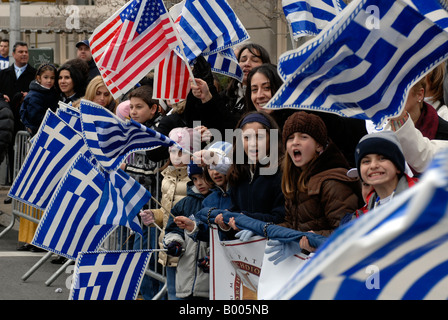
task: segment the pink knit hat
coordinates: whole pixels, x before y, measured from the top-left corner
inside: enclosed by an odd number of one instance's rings
[[[169,138],[177,143],[184,149],[190,152],[193,152],[193,149],[200,150],[201,146],[201,140],[200,133],[192,128],[184,127],[179,127],[171,130],[169,134]]]
[[[119,118],[123,120],[127,120],[130,119],[130,100],[125,100],[118,105],[116,109],[116,114]]]

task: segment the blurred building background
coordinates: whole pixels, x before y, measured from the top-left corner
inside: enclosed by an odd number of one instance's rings
[[[14,39],[11,35],[11,25],[18,24],[20,31],[20,40],[27,42],[31,49],[36,48],[37,55],[32,53],[30,63],[38,64],[47,58],[52,62],[59,65],[70,59],[75,57],[75,45],[78,41],[89,38],[93,30],[127,2],[123,0],[68,0],[36,1],[2,0],[0,4],[0,38]],[[249,33],[251,38],[249,41],[259,43],[267,49],[274,63],[282,53],[293,48],[288,26],[281,5],[281,0],[227,0]],[[20,6],[20,20],[16,21],[13,6],[15,2],[16,8]],[[167,9],[181,0],[164,0]],[[10,43],[11,48],[14,43]]]

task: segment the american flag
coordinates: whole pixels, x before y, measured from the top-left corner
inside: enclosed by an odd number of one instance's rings
[[[190,76],[193,77],[191,70],[182,56],[184,56],[182,50],[184,49],[178,46],[177,49],[172,51],[169,56],[165,57],[155,68],[154,71],[153,98],[168,100],[172,103],[174,103],[185,100],[190,90]],[[186,0],[174,5],[169,9],[169,13],[175,24],[179,23],[181,11],[185,3]]]
[[[181,149],[175,142],[162,134],[132,120],[125,122],[120,119],[114,114],[105,108],[90,101],[82,99],[80,104],[82,131],[83,138],[89,150],[102,167],[108,172],[116,170],[131,152],[140,151],[153,149],[162,146],[169,146],[176,145]]]
[[[92,156],[84,142],[83,137],[53,112],[48,110],[40,128],[34,139],[34,141],[9,192],[10,197],[26,203],[36,208],[44,210],[47,206],[65,172],[80,153],[90,159]]]
[[[185,100],[190,90],[190,74],[187,66],[184,60],[173,50],[169,55],[157,65],[154,70],[153,98],[168,100],[174,103]]]
[[[72,260],[75,260],[79,252],[84,251],[94,251],[98,249],[103,241],[113,230],[115,226],[96,225],[95,220],[99,203],[105,183],[105,177],[88,159],[80,154],[73,162],[59,183],[53,196],[40,221],[32,242],[33,245],[40,247]]]
[[[439,10],[437,20],[432,22],[430,14],[423,14],[404,1],[355,0],[334,19],[330,23],[327,28],[312,40],[295,50],[283,54],[279,59],[278,70],[285,82],[265,107],[269,109],[289,108],[308,109],[335,113],[343,116],[371,120],[378,125],[389,118],[401,113],[410,88],[415,82],[448,57],[448,32],[441,27],[442,23],[447,23],[448,11]],[[371,23],[371,14],[368,10],[369,6],[376,6],[380,14],[378,18],[378,27]],[[446,18],[441,20],[440,14]],[[421,2],[413,0],[412,3]]]
[[[285,16],[292,29],[294,39],[297,39],[303,36],[315,36],[347,5],[341,0],[282,0],[282,5]]]
[[[151,194],[139,183],[122,170],[118,169],[109,173],[105,172],[106,181],[99,205],[96,220],[96,224],[105,225],[124,226],[129,228],[138,233],[143,234],[139,221],[137,216],[141,209],[151,198]]]
[[[136,300],[139,291],[140,285],[152,253],[152,250],[143,250],[139,251],[81,252],[76,261],[70,293],[70,300]]]
[[[289,279],[288,283],[275,294],[271,299],[364,300],[382,299],[389,300],[446,300],[448,296],[447,278],[448,274],[448,188],[448,149],[437,154],[433,162],[416,185],[396,196],[391,201],[376,208],[372,211],[336,230],[308,262]]]
[[[193,77],[188,67],[187,63],[191,64],[199,55],[204,55],[211,66],[212,71],[229,76],[241,81],[242,77],[242,70],[231,47],[249,38],[249,35],[229,5],[226,0],[197,1],[184,0],[170,8],[170,12],[184,45],[177,48],[177,56],[174,52],[155,68],[154,98],[169,99],[174,102],[185,99],[189,91],[190,80],[189,75]]]
[[[90,44],[92,55],[109,90],[115,98],[126,93],[172,50],[179,44],[178,35],[162,1],[158,0],[133,0],[124,6],[112,16],[95,29],[90,39]]]

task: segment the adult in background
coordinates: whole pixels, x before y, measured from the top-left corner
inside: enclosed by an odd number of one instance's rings
[[[78,58],[84,61],[88,64],[89,68],[88,75],[88,82],[89,82],[94,78],[99,75],[100,75],[100,73],[92,56],[90,49],[89,41],[87,40],[83,40],[77,43],[76,42],[77,53],[76,51],[77,58]]]
[[[70,104],[84,96],[87,84],[87,73],[88,67],[86,62],[80,59],[74,59],[67,62],[61,66],[58,70],[58,77],[57,86],[59,90],[60,94],[60,101],[65,103]]]
[[[35,79],[36,69],[28,64],[29,58],[28,46],[26,42],[19,41],[14,44],[13,49],[13,53],[14,63],[7,68],[0,71],[0,95],[8,102],[14,117],[14,127],[13,140],[8,150],[9,164],[9,177],[12,178],[13,174],[14,142],[16,133],[21,130],[26,130],[20,119],[19,109],[24,98],[28,93],[30,83]],[[11,201],[9,197],[7,203]]]
[[[24,42],[17,42],[13,48],[13,52],[14,64],[5,69],[0,71],[0,89],[5,99],[9,104],[13,112],[15,120],[15,132],[25,129],[23,125],[20,121],[19,108],[24,98],[28,92],[30,83],[35,79],[36,69],[28,64],[29,58],[28,45]]]
[[[281,109],[277,110],[273,109],[263,109],[263,108],[275,94],[282,85],[283,81],[279,75],[276,66],[270,63],[266,63],[252,69],[247,76],[246,89],[245,97],[248,111],[260,110],[271,115],[275,119],[281,131],[283,129],[283,125],[287,118],[297,110],[287,109]]]
[[[238,49],[237,58],[240,66],[243,72],[243,78],[242,83],[235,79],[231,79],[226,89],[218,94],[214,94],[202,81],[197,81],[198,86],[191,86],[193,95],[201,100],[204,105],[204,108],[219,110],[224,106],[226,116],[220,121],[222,122],[220,126],[226,129],[234,129],[240,118],[248,111],[245,98],[247,77],[249,73],[252,69],[265,63],[270,63],[270,59],[269,54],[265,48],[257,44],[252,43],[248,43]]]
[[[4,39],[0,40],[0,71],[9,67],[9,40],[7,39]]]
[[[14,125],[14,120],[12,112],[9,107],[8,103],[4,99],[3,97],[0,97],[0,164],[3,160],[7,154],[8,146],[12,143],[13,139]]]

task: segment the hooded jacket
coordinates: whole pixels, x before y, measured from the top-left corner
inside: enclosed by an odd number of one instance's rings
[[[161,172],[163,177],[161,185],[161,190],[162,194],[161,201],[162,208],[158,209],[152,209],[155,217],[155,223],[162,228],[165,228],[169,219],[169,213],[164,210],[171,210],[175,204],[187,195],[187,183],[191,180],[189,179],[186,166],[178,168],[173,166],[169,166]],[[173,267],[177,265],[178,258],[167,256],[165,252],[159,252],[159,257],[158,262],[164,266]],[[162,243],[165,233],[163,230],[160,234],[159,241],[160,247],[162,247]]]
[[[170,216],[165,232],[164,243],[166,247],[172,240],[180,243],[185,250],[180,256],[178,261],[176,273],[176,296],[180,298],[185,298],[192,295],[196,297],[209,297],[209,274],[204,272],[197,264],[198,260],[209,255],[209,246],[208,242],[200,241],[195,241],[185,234],[188,232],[179,228]],[[186,216],[193,220],[196,213],[202,208],[202,203],[206,196],[200,193],[195,187],[192,182],[188,182],[187,187],[187,196],[178,202],[171,211],[174,216]]]
[[[36,134],[43,120],[46,113],[47,109],[51,109],[54,113],[58,106],[58,102],[59,98],[58,94],[55,88],[47,88],[42,86],[34,79],[30,84],[30,90],[23,102],[20,108],[20,114],[21,120],[25,127],[30,129],[32,136]]]
[[[353,212],[362,205],[359,180],[356,178],[351,178],[347,176],[348,164],[343,155],[331,141],[325,150],[317,159],[314,163],[309,175],[308,188],[306,192],[300,192],[292,199],[285,199],[285,212],[286,210],[285,222],[279,225],[304,232],[311,231],[324,236],[329,236],[339,225],[341,219],[348,213]]]

